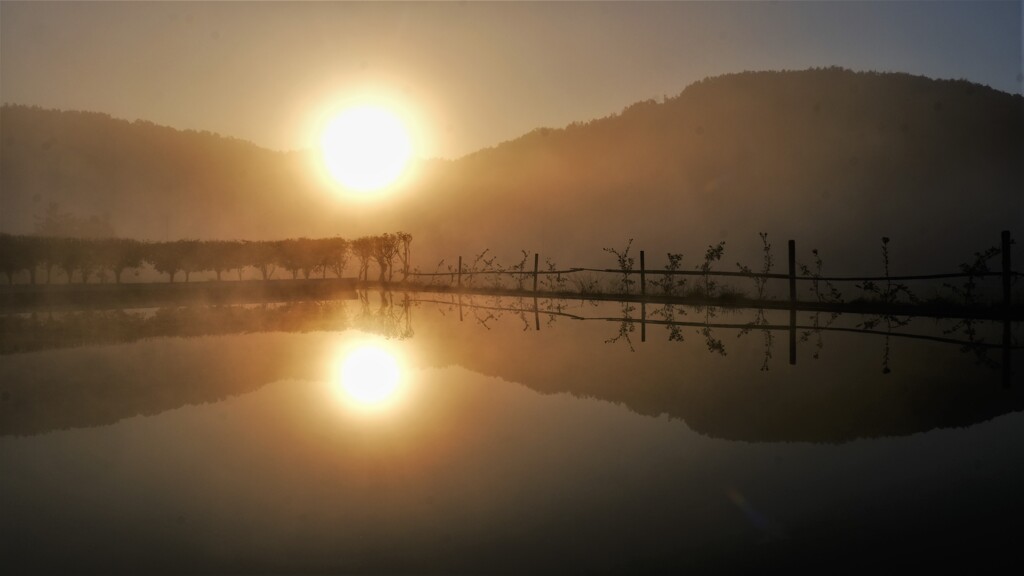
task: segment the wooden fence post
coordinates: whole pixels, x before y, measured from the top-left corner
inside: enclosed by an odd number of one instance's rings
[[[788,240],[788,247],[789,288],[790,310],[789,341],[789,362],[792,366],[796,364],[796,269],[795,246],[795,240]]]
[[[640,250],[639,254],[640,258],[640,273],[641,295],[643,298],[646,294],[645,269],[645,254],[643,250]]]
[[[533,292],[536,293],[538,289],[538,278],[539,258],[539,254],[535,253],[534,263],[533,280]]]
[[[457,285],[458,289],[461,289],[462,283],[462,258],[463,257],[459,256],[458,265],[458,281]]]

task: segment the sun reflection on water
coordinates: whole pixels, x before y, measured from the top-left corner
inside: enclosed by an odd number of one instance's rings
[[[363,344],[346,352],[341,359],[338,374],[338,383],[346,401],[351,405],[365,410],[377,410],[394,404],[402,394],[402,372],[399,361],[392,352],[377,344]]]

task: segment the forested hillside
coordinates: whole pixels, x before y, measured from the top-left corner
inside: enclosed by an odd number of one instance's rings
[[[615,116],[554,130],[543,129],[459,160],[435,186],[447,202],[427,202],[437,223],[454,213],[464,225],[443,228],[454,247],[463,235],[488,245],[502,245],[504,237],[526,238],[526,245],[548,251],[569,245],[588,245],[591,252],[600,252],[594,242],[623,242],[631,236],[650,252],[683,251],[692,267],[708,244],[726,240],[726,260],[739,249],[757,249],[757,231],[766,231],[779,242],[794,237],[804,248],[821,247],[827,264],[855,267],[878,263],[878,238],[892,236],[896,255],[922,260],[921,266],[947,265],[997,241],[999,228],[1022,229],[1024,217],[1024,100],[964,81],[940,81],[900,74],[872,74],[829,69],[797,72],[746,73],[709,79],[690,86],[677,97],[634,104]]]
[[[150,240],[189,238],[256,238],[307,233],[306,221],[321,215],[321,200],[312,194],[312,178],[307,171],[308,155],[269,151],[246,142],[204,132],[180,131],[142,121],[128,122],[97,113],[55,111],[19,106],[4,106],[0,118],[2,134],[2,213],[0,220],[4,233],[31,233],[36,223],[54,204],[78,218],[97,218],[108,220],[117,235]]]
[[[878,238],[890,236],[897,272],[954,266],[997,241],[1000,228],[1024,232],[1024,104],[1023,98],[964,81],[935,80],[903,74],[856,73],[838,68],[805,71],[741,73],[706,79],[663,101],[638,102],[611,116],[556,129],[545,128],[456,160],[430,162],[395,200],[358,208],[338,200],[317,175],[315,154],[271,152],[237,140],[78,112],[57,112],[17,106],[2,107],[1,232],[26,233],[52,202],[85,218],[106,216],[117,235],[150,239],[203,238],[279,238],[293,236],[353,236],[390,228],[412,232],[424,258],[473,254],[487,248],[510,260],[524,248],[572,265],[606,258],[601,247],[624,244],[630,236],[650,254],[684,252],[684,266],[694,266],[706,245],[726,240],[725,262],[754,260],[762,230],[777,242],[797,238],[803,261],[812,246],[819,248],[832,272],[854,273],[878,265]]]

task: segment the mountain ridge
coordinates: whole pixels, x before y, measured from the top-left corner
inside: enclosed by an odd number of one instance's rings
[[[895,236],[913,257],[960,250],[944,260],[947,267],[989,244],[999,229],[1019,229],[1024,216],[1024,177],[1019,160],[1024,154],[1024,98],[961,80],[936,80],[900,73],[870,73],[828,68],[799,71],[736,73],[703,79],[670,98],[637,102],[612,115],[559,128],[542,128],[453,160],[430,160],[419,167],[415,179],[389,201],[360,205],[340,200],[318,176],[313,151],[276,152],[245,141],[206,132],[162,127],[143,121],[117,120],[101,113],[70,113],[4,105],[0,173],[3,232],[31,232],[33,217],[53,201],[78,212],[108,212],[119,235],[147,238],[259,238],[310,235],[358,235],[392,228],[410,230],[434,256],[469,255],[489,247],[499,254],[516,254],[524,247],[562,261],[600,255],[599,247],[633,237],[651,252],[687,251],[721,239],[742,257],[753,255],[759,230],[821,248],[843,264],[867,266],[879,236]]]

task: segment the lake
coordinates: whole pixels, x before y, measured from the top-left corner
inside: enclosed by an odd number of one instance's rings
[[[798,313],[793,364],[789,362],[788,312],[522,298],[371,292],[352,299],[270,304],[91,310],[49,309],[0,315],[0,550],[5,572],[372,573],[413,572],[749,572],[771,567],[799,567],[831,572],[927,567],[990,568],[1016,560],[1024,511],[1024,385],[1013,376],[1024,363],[1024,325],[1013,323],[1005,350],[1002,322]]]

